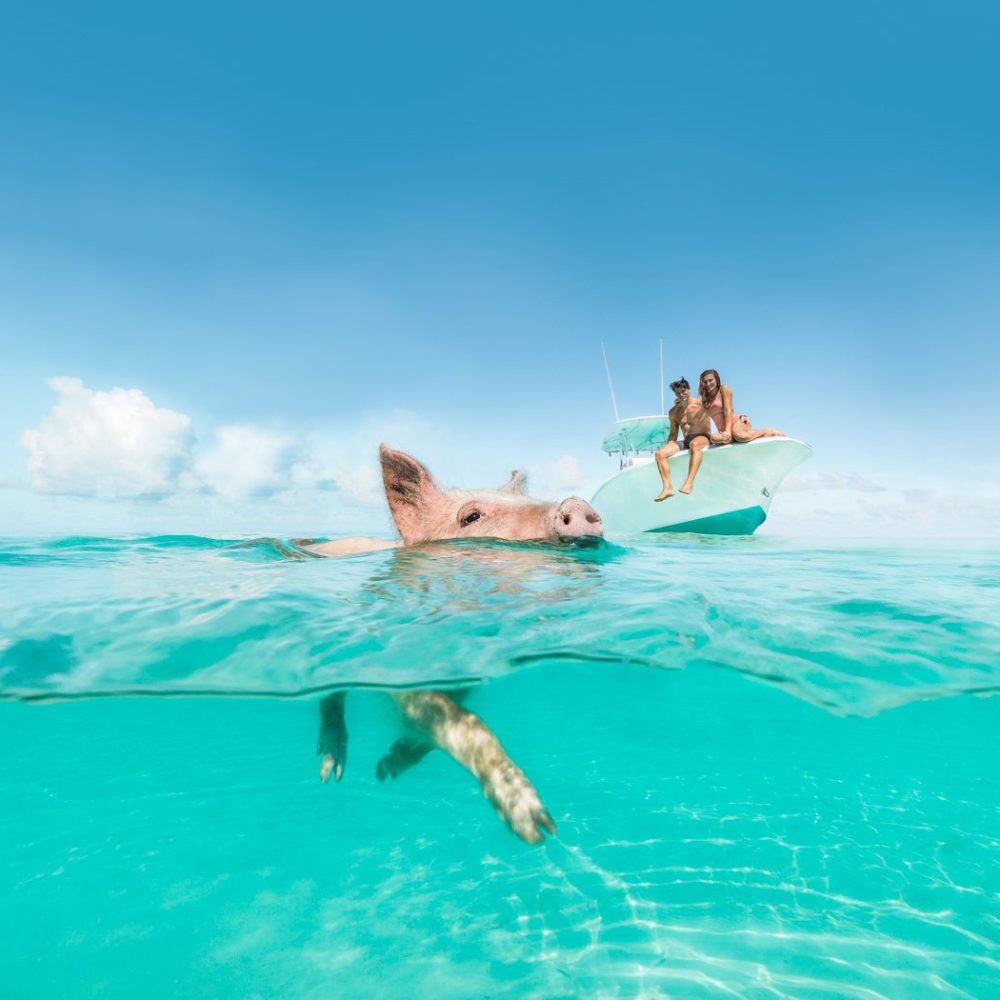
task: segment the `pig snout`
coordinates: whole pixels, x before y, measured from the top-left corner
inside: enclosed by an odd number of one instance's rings
[[[555,522],[555,534],[560,537],[602,536],[604,531],[600,516],[587,502],[578,497],[570,497],[560,503],[556,509]]]

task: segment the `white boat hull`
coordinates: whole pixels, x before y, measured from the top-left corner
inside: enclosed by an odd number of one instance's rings
[[[595,493],[591,502],[603,518],[606,534],[629,534],[643,532],[695,532],[717,534],[751,534],[766,518],[772,497],[788,473],[813,453],[809,444],[790,438],[766,438],[745,444],[714,446],[704,451],[702,464],[691,494],[679,493],[657,504],[653,499],[663,487],[654,461],[625,468],[602,485]],[[670,471],[674,488],[678,489],[687,476],[689,453],[685,450],[670,458]]]

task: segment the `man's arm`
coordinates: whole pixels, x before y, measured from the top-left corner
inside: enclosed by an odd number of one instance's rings
[[[670,421],[670,430],[667,442],[673,442],[677,440],[680,428],[680,425],[676,406],[669,411]]]

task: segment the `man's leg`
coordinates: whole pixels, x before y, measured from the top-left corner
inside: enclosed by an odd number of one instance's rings
[[[663,486],[661,493],[654,498],[657,503],[675,494],[671,482],[669,467],[669,458],[680,451],[680,447],[675,440],[667,443],[655,452],[656,463],[660,474]]]
[[[702,454],[705,448],[709,443],[708,439],[704,437],[697,437],[690,445],[689,469],[687,478],[683,486],[681,487],[680,492],[690,494],[692,491],[694,480],[702,461]]]

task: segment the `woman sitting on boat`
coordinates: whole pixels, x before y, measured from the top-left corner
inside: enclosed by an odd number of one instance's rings
[[[711,435],[712,444],[744,443],[766,437],[785,437],[784,433],[772,428],[752,429],[750,418],[745,414],[736,416],[733,406],[733,396],[731,388],[727,385],[722,384],[718,370],[709,369],[700,374],[699,393],[702,405],[719,433]]]

